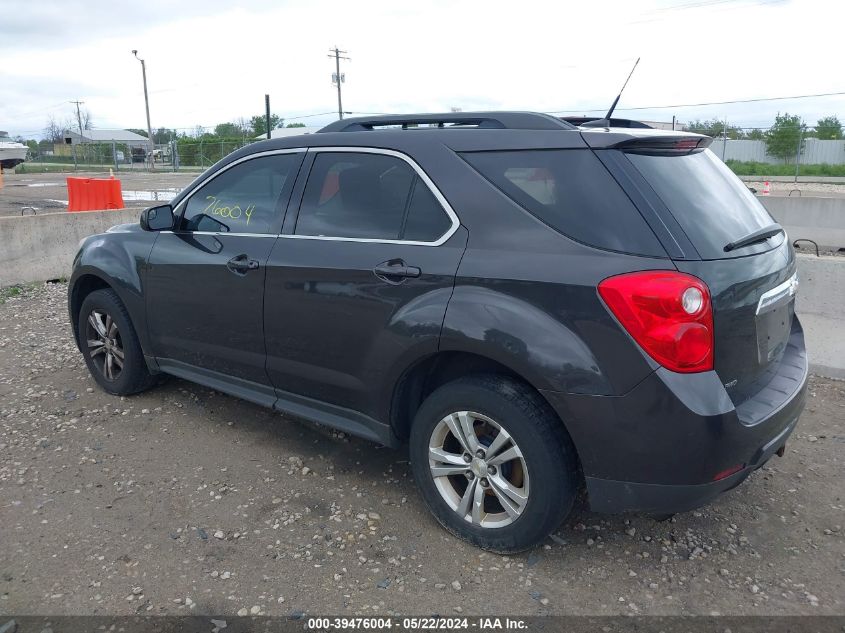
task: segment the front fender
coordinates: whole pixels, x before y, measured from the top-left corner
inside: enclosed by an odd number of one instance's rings
[[[75,309],[82,303],[81,293],[89,287],[100,287],[103,283],[113,289],[126,307],[145,353],[149,350],[144,299],[144,273],[149,255],[158,233],[136,230],[127,225],[113,228],[109,232],[91,236],[83,240],[74,260],[68,288],[69,311],[74,334],[78,341]]]

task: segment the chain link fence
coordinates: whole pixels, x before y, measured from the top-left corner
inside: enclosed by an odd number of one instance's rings
[[[148,145],[132,145],[116,142],[88,143],[66,146],[57,145],[48,149],[31,147],[27,161],[16,168],[17,173],[69,172],[86,171],[106,171],[111,169],[115,172],[128,171],[201,171],[233,152],[256,141],[252,139],[227,140],[184,137],[167,143],[157,144],[151,153]]]

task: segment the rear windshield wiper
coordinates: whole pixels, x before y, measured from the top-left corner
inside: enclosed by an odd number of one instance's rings
[[[731,242],[724,246],[724,251],[728,252],[763,241],[784,232],[783,227],[775,223],[762,228],[747,235],[738,240]]]

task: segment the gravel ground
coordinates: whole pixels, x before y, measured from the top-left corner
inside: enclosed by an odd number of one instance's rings
[[[845,383],[812,378],[807,409],[783,459],[774,459],[739,488],[703,509],[659,523],[646,516],[608,517],[580,511],[545,544],[528,553],[509,557],[489,554],[455,540],[433,522],[415,492],[405,454],[303,423],[174,378],[136,398],[111,397],[96,388],[71,340],[65,306],[65,284],[25,288],[18,296],[0,295],[0,563],[0,614],[297,614],[597,614],[845,614],[845,552],[843,514]]]
[[[770,195],[783,196],[796,195],[822,197],[841,197],[845,196],[845,184],[806,182],[801,182],[797,183],[791,182],[770,181]],[[746,185],[757,190],[758,195],[763,193],[765,181],[759,180],[752,181],[743,179]]]

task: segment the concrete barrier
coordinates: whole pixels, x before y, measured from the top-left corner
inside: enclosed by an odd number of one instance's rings
[[[800,313],[813,313],[839,319],[845,318],[845,257],[836,256],[820,257],[813,255],[797,255],[799,282],[799,289],[797,297],[796,310]],[[845,327],[843,327],[840,337],[845,339]]]
[[[103,232],[114,225],[137,221],[140,213],[137,209],[78,213],[59,213],[30,216],[0,217],[0,287],[21,283],[49,280],[69,276],[73,259],[77,251],[79,241],[86,236]]]
[[[845,327],[842,322],[845,318],[845,257],[817,257],[813,255],[797,255],[798,264],[799,286],[796,305],[796,311],[804,328],[811,371],[817,374],[833,378],[845,379]]]
[[[813,240],[821,246],[836,248],[845,248],[845,198],[760,196],[759,198],[769,212],[786,229],[791,241],[801,238]]]
[[[21,283],[49,280],[68,276],[80,240],[89,235],[100,233],[117,224],[138,222],[139,210],[122,210],[80,213],[61,213],[19,217],[0,217],[0,287]],[[800,284],[796,309],[805,328],[812,369],[815,373],[836,378],[845,378],[845,328],[842,324],[845,313],[845,257],[817,257],[813,255],[797,255]],[[838,199],[804,199],[770,198],[765,201],[777,209],[772,215],[787,226],[792,240],[802,234],[789,228],[791,222],[805,218],[822,226],[817,229],[823,236],[835,228],[829,227],[838,211],[837,205],[829,203]],[[842,210],[841,226],[845,227],[845,210]]]

